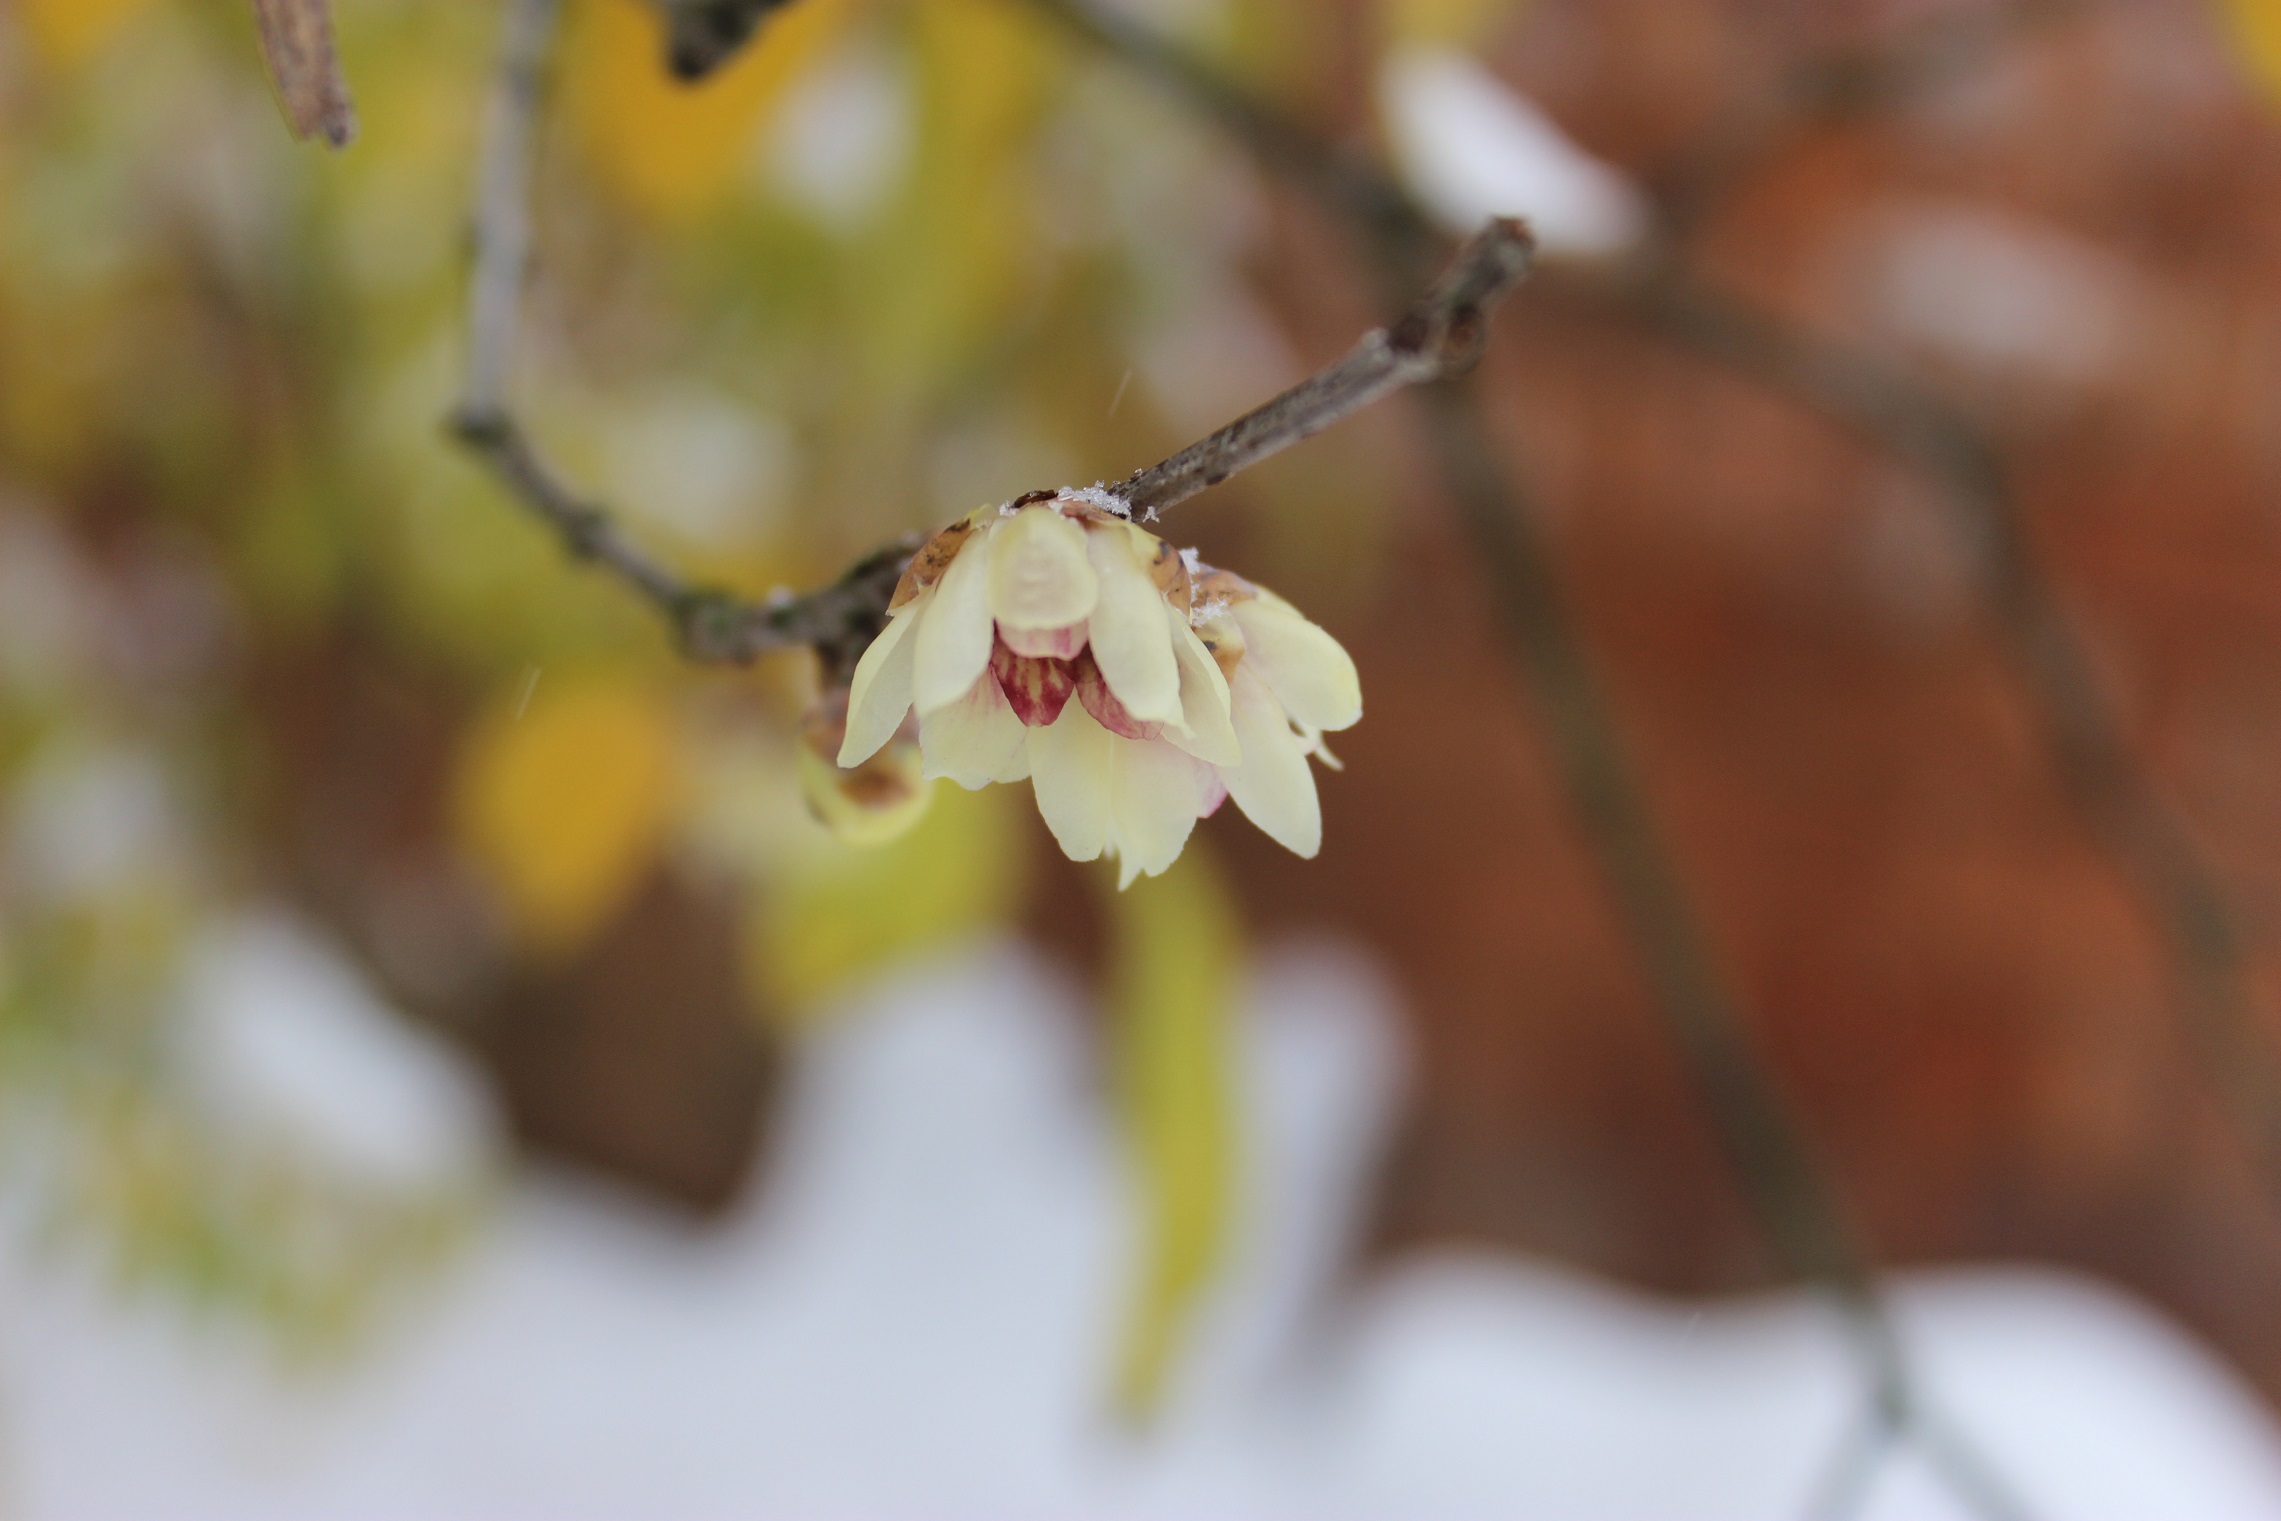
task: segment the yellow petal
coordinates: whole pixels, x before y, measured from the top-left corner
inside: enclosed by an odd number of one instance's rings
[[[1239,765],[1243,755],[1230,720],[1230,694],[1225,676],[1207,648],[1190,627],[1186,617],[1168,605],[1166,610],[1181,679],[1181,723],[1166,726],[1165,737],[1189,753],[1220,767]]]
[[[1110,842],[1112,826],[1112,736],[1086,713],[1081,703],[1070,701],[1052,725],[1027,731],[1033,789],[1042,818],[1065,854],[1076,862],[1097,859]]]
[[[1345,729],[1360,719],[1362,708],[1359,678],[1350,656],[1336,640],[1280,598],[1264,592],[1231,608],[1231,614],[1245,636],[1244,665],[1258,674],[1291,717],[1302,725],[1325,731]]]
[[[1154,557],[1154,537],[1120,524],[1109,524],[1085,534],[1089,558],[1098,578],[1097,598],[1090,620],[1090,643],[1097,664],[1113,695],[1133,718],[1142,722],[1178,722],[1181,718],[1181,675],[1166,621],[1167,604],[1147,566]],[[1143,553],[1136,540],[1146,540],[1151,547]]]
[[[994,678],[985,675],[958,701],[926,715],[921,722],[920,742],[926,778],[946,777],[973,791],[995,782],[1015,781],[1027,774],[1026,732]]]
[[[850,686],[846,734],[838,755],[838,765],[844,768],[856,767],[876,753],[900,727],[912,701],[914,639],[909,636],[929,603],[922,599],[897,612],[860,658]]]
[[[912,698],[922,717],[963,697],[987,668],[994,636],[988,601],[988,560],[980,545],[954,559],[935,588],[924,625],[917,632]]]
[[[1127,888],[1140,875],[1158,876],[1178,858],[1194,827],[1204,799],[1207,775],[1200,761],[1163,741],[1131,740],[1111,735],[1112,843],[1121,864],[1119,890]]]
[[[989,614],[1010,627],[1032,629],[1060,628],[1089,618],[1097,601],[1098,581],[1088,556],[1085,529],[1049,506],[1027,507],[1004,520],[991,535],[988,602]]]
[[[1284,847],[1307,859],[1317,855],[1321,840],[1320,806],[1304,746],[1291,729],[1282,708],[1245,659],[1231,676],[1232,723],[1244,757],[1241,765],[1220,770],[1231,797],[1254,824]]]

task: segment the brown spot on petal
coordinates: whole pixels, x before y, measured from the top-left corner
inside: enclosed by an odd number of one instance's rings
[[[1149,568],[1152,580],[1167,601],[1185,615],[1190,612],[1194,604],[1194,585],[1184,557],[1169,541],[1157,540],[1157,550]]]
[[[918,783],[900,751],[910,745],[910,740],[895,740],[854,769],[837,768],[838,790],[848,802],[861,809],[880,810],[895,807],[916,794]]]
[[[1232,680],[1236,669],[1246,652],[1247,646],[1240,627],[1225,611],[1226,605],[1223,601],[1195,631],[1226,677]]]
[[[845,737],[849,695],[846,687],[827,691],[805,714],[802,723],[802,741],[818,755],[827,758],[836,757]]]
[[[1068,518],[1090,526],[1097,526],[1113,524],[1124,525],[1129,521],[1124,517],[1106,510],[1091,502],[1064,498],[1054,502],[1055,508]]]
[[[1208,604],[1215,601],[1230,606],[1256,598],[1259,593],[1258,588],[1234,572],[1204,565],[1194,581],[1192,594],[1196,602]]]
[[[994,644],[989,669],[1018,719],[1028,727],[1045,727],[1056,721],[1078,682],[1070,660],[1018,656],[1001,641]]]
[[[968,516],[947,525],[926,542],[913,557],[898,583],[889,605],[891,612],[906,605],[940,578],[979,526],[977,516]]]
[[[801,742],[815,763],[802,773],[810,811],[835,831],[844,831],[847,821],[818,790],[825,787],[858,810],[878,812],[901,806],[916,796],[920,783],[915,722],[909,717],[893,738],[875,754],[853,768],[840,768],[836,758],[845,738],[848,694],[844,689],[828,693],[803,716]]]

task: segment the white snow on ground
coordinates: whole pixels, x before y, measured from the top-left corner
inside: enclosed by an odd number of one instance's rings
[[[1599,257],[1619,254],[1641,239],[1649,220],[1644,196],[1622,173],[1586,152],[1537,106],[1462,52],[1416,46],[1398,51],[1383,65],[1378,88],[1381,116],[1397,170],[1413,192],[1446,228],[1463,236],[1497,215],[1526,217],[1549,256]]]
[[[273,913],[242,916],[204,934],[188,958],[175,1036],[186,1074],[212,1125],[237,1133],[247,1142],[311,1154],[337,1174],[402,1190],[447,1187],[489,1170],[504,1148],[503,1129],[481,1080],[440,1038],[415,1028],[388,1006],[331,946],[293,918]]]
[[[1121,1436],[1099,1417],[1127,1253],[1127,1196],[1075,990],[1012,948],[977,953],[881,987],[803,1051],[772,1169],[727,1228],[699,1235],[606,1192],[547,1178],[517,1187],[488,1235],[407,1329],[367,1363],[325,1377],[279,1375],[246,1345],[145,1303],[123,1304],[65,1265],[0,1269],[0,1512],[32,1521],[840,1518],[1755,1518],[1797,1516],[1858,1409],[1838,1334],[1821,1309],[1796,1297],[1696,1306],[1650,1300],[1565,1272],[1487,1256],[1419,1258],[1359,1288],[1335,1278],[1396,1092],[1391,995],[1366,965],[1319,946],[1263,966],[1243,1026],[1250,1147],[1240,1248],[1167,1419],[1152,1439]],[[2268,1415],[2215,1359],[2142,1305],[2072,1276],[1995,1270],[1913,1276],[1896,1291],[1908,1335],[1934,1389],[2044,1518],[2281,1517],[2281,1442]],[[1881,1468],[1866,1516],[1881,1521],[1961,1514],[1920,1467],[1902,1458]],[[310,1000],[334,996],[297,949],[279,960],[279,984]]]

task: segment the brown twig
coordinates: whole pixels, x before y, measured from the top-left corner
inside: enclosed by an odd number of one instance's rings
[[[1470,369],[1486,339],[1489,314],[1527,273],[1535,254],[1535,240],[1522,222],[1499,218],[1469,240],[1434,287],[1394,326],[1369,332],[1346,357],[1203,440],[1118,484],[1112,491],[1148,519],[1241,470],[1324,429],[1404,387],[1441,380]]]
[[[294,137],[318,136],[335,149],[345,147],[356,135],[356,117],[337,54],[328,0],[251,0],[259,45]]]
[[[847,672],[884,621],[886,605],[916,543],[891,544],[858,563],[838,581],[814,593],[756,602],[691,582],[642,551],[601,507],[585,499],[547,462],[513,413],[508,398],[531,242],[529,204],[537,119],[559,15],[557,0],[510,0],[505,13],[496,82],[488,113],[473,218],[474,262],[468,304],[466,373],[462,395],[450,419],[452,431],[559,540],[573,557],[605,569],[664,615],[685,652],[696,661],[743,663],[772,650],[806,645],[817,650],[828,675]]]
[[[2005,0],[1999,4],[1965,7],[1916,24],[1896,42],[1848,49],[1813,57],[1783,74],[1772,89],[1755,91],[1709,127],[1670,164],[1648,176],[1667,236],[1682,236],[1730,195],[1749,173],[1816,128],[1868,116],[1961,79],[2007,45],[2045,28],[2079,18],[2090,8],[2090,0]]]
[[[488,113],[473,219],[474,264],[468,297],[466,376],[449,424],[454,434],[576,558],[606,571],[662,613],[691,659],[742,663],[771,650],[808,645],[818,651],[827,681],[843,683],[885,620],[888,604],[917,541],[899,540],[862,559],[834,584],[811,593],[757,603],[691,582],[641,549],[605,509],[583,496],[544,458],[508,402],[531,239],[529,199],[546,68],[559,18],[558,0],[510,0],[504,21],[496,81]],[[1372,331],[1347,358],[1195,445],[1127,479],[1114,493],[1149,518],[1234,472],[1320,431],[1394,390],[1439,378],[1470,365],[1486,333],[1487,315],[1528,270],[1534,243],[1521,223],[1499,220],[1470,241],[1429,293],[1390,329]]]
[[[750,42],[765,19],[791,0],[655,0],[666,28],[666,66],[674,76],[689,83],[702,80],[729,61]]]
[[[2059,781],[2090,833],[2129,883],[2169,952],[2184,1025],[2204,1069],[2261,1163],[2269,1186],[2281,1191],[2281,1070],[2261,1029],[2250,956],[2237,913],[2190,827],[2143,766],[2042,561],[2001,454],[1970,421],[1943,398],[1870,354],[1811,334],[1667,267],[1635,276],[1626,293],[1632,309],[1656,330],[1849,426],[1941,481],[1980,563],[1991,620],[2045,733]]]

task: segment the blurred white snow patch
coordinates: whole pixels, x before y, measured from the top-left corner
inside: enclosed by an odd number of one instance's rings
[[[1398,50],[1383,64],[1379,80],[1380,110],[1398,171],[1430,212],[1452,233],[1469,234],[1497,215],[1525,217],[1548,256],[1605,257],[1623,252],[1641,239],[1649,223],[1644,195],[1620,172],[1585,152],[1528,98],[1508,87],[1472,58],[1454,50],[1417,47]]]
[[[38,511],[0,499],[0,689],[38,701],[60,697],[92,657],[104,595],[68,538],[52,519]]]
[[[1289,947],[1260,965],[1238,1032],[1244,1151],[1234,1255],[1162,1427],[1120,1439],[1103,1408],[1136,1220],[1083,994],[1013,947],[941,961],[878,987],[799,1048],[770,1173],[725,1227],[700,1235],[602,1190],[526,1181],[426,1322],[378,1363],[326,1385],[261,1384],[51,1264],[37,1272],[0,1260],[0,1388],[14,1515],[32,1521],[154,1516],[262,1521],[620,1521],[774,1516],[823,1521],[937,1516],[1428,1521],[1539,1515],[1570,1521],[1709,1521],[1799,1514],[1862,1405],[1840,1331],[1822,1304],[1798,1295],[1696,1307],[1648,1298],[1505,1257],[1418,1258],[1360,1291],[1337,1285],[1400,1088],[1397,1006],[1382,976],[1350,951]],[[1904,1330],[1933,1391],[2021,1489],[2032,1513],[2075,1521],[2281,1517],[2281,1440],[2252,1395],[2182,1333],[2134,1302],[2061,1274],[1962,1272],[1904,1278],[1895,1295]],[[1876,1473],[1866,1514],[1876,1521],[1969,1521],[1945,1492],[1898,1459]]]
[[[457,1053],[388,1006],[341,955],[304,925],[278,912],[258,912],[204,931],[187,958],[178,1040],[189,1081],[217,1122],[249,1144],[311,1155],[366,1182],[411,1191],[465,1184],[500,1156],[502,1127],[481,1081]]]
[[[1857,1396],[1842,1340],[1815,1307],[1791,1298],[1778,1307],[1704,1310],[1652,1300],[1566,1272],[1494,1257],[1451,1254],[1399,1267],[1354,1308],[1333,1377],[1341,1395],[1324,1433],[1339,1462],[1336,1482],[1364,1514],[1387,1514],[1407,1504],[1432,1515],[1556,1514],[1568,1519],[1686,1514],[1690,1521],[1800,1514],[1822,1461],[1854,1419]]]
[[[775,417],[755,411],[723,393],[693,384],[668,384],[613,406],[604,440],[609,484],[617,500],[639,503],[642,516],[677,532],[696,547],[723,550],[748,547],[765,536],[778,520],[797,470],[797,445],[789,427]]]
[[[178,885],[188,873],[187,824],[162,759],[156,752],[128,743],[108,743],[86,735],[60,734],[42,743],[29,757],[17,781],[6,839],[9,863],[29,891],[61,901],[82,902],[161,883]]]
[[[1927,1383],[1956,1427],[1976,1436],[2039,1515],[2094,1521],[2177,1515],[2232,1521],[2281,1516],[2281,1446],[2271,1413],[2244,1383],[2175,1325],[2117,1289],[2084,1277],[2023,1269],[1917,1274],[1895,1304],[1905,1337],[1918,1349]],[[1889,1505],[1868,1510],[1865,1521],[1906,1514]]]
[[[1972,207],[1913,205],[1886,209],[1873,223],[1867,259],[1868,296],[1874,318],[1888,333],[1929,356],[2008,377],[2081,388],[2107,376],[2121,362],[2130,312],[2143,294],[2120,258],[2064,231],[2015,214]]]
[[[1519,1513],[1581,1518],[1751,1518],[1799,1513],[1863,1411],[1859,1378],[1829,1307],[1802,1294],[1707,1310],[1646,1298],[1561,1271],[1456,1254],[1403,1267],[1361,1304],[1333,1379],[1343,1404],[1322,1435],[1336,1465],[1323,1479],[1364,1513],[1471,1517]],[[2240,1521],[2281,1516],[2281,1435],[2252,1391],[2181,1331],[2136,1301],[2072,1274],[2038,1270],[1960,1270],[1898,1275],[1891,1299],[1917,1370],[1941,1414],[1976,1446],[2034,1515],[2105,1521],[2174,1515]],[[1971,1509],[1899,1451],[1873,1472],[1864,1515],[1879,1521],[1971,1521]]]
[[[908,166],[913,128],[912,81],[891,55],[875,45],[846,48],[799,75],[765,128],[763,167],[767,180],[780,196],[827,227],[844,234],[860,230],[882,208]]]

